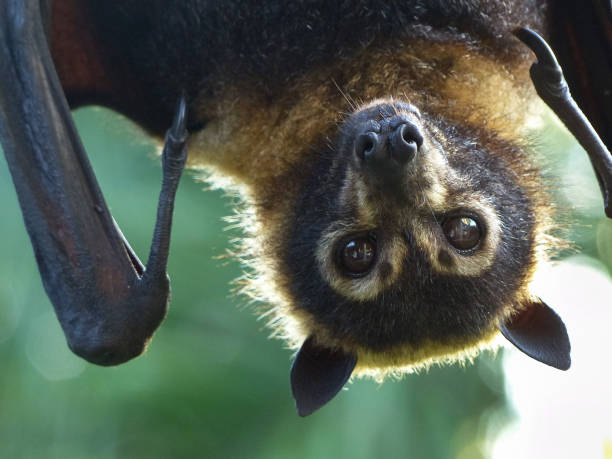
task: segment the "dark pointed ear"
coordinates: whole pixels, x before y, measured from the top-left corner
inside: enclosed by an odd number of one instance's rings
[[[568,370],[571,364],[570,352],[571,348],[566,328],[560,317],[540,299],[531,302],[523,309],[500,326],[501,334],[523,352],[534,359],[560,370]]]
[[[347,354],[342,351],[316,346],[312,335],[304,343],[296,356],[291,369],[291,387],[299,416],[307,416],[327,403],[339,392],[350,377],[357,362],[357,356],[353,354]]]

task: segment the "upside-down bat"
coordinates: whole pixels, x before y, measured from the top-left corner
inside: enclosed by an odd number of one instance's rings
[[[612,142],[610,12],[604,2],[435,0],[321,2],[317,1],[152,1],[4,0],[0,6],[0,135],[44,284],[73,352],[100,366],[118,364],[139,355],[166,314],[169,288],[166,267],[174,195],[184,165],[207,170],[211,183],[240,191],[243,198],[245,238],[240,255],[249,258],[253,274],[247,292],[263,302],[272,327],[297,351],[291,371],[291,384],[299,413],[306,416],[334,397],[352,375],[385,375],[476,354],[500,333],[531,357],[563,370],[570,366],[570,342],[561,318],[527,289],[535,269],[553,243],[549,233],[553,220],[550,199],[524,137],[536,89],[589,152],[608,207],[612,162],[606,148]],[[68,110],[86,104],[102,104],[129,116],[154,136],[165,139],[163,158],[164,177],[154,240],[146,267],[142,265],[123,237],[105,205]],[[604,138],[602,143],[570,97],[552,51],[536,32],[549,37],[565,68],[572,91]]]

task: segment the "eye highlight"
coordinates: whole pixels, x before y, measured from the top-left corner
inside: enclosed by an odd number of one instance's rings
[[[465,215],[463,216],[455,216],[445,219],[442,225],[443,231],[449,243],[454,247],[460,251],[468,251],[474,249],[479,243],[482,237],[482,230],[477,220]]]
[[[375,237],[371,235],[360,235],[345,240],[340,244],[337,257],[337,264],[345,275],[352,277],[360,277],[368,273],[374,264],[376,257],[377,246]]]

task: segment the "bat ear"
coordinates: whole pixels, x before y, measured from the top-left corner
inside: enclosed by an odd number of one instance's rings
[[[523,352],[534,359],[560,370],[568,370],[571,364],[570,352],[571,348],[566,328],[562,320],[553,310],[540,300],[537,299],[528,303],[524,309],[508,319],[500,327],[501,334]]]
[[[291,387],[299,416],[305,416],[309,415],[327,403],[339,392],[350,377],[357,362],[357,356],[353,354],[348,354],[340,350],[333,350],[328,348],[316,346],[312,335],[303,344],[296,356],[291,369]]]

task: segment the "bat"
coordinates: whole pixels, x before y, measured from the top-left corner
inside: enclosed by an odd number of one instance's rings
[[[525,141],[525,123],[535,88],[588,152],[601,187],[607,216],[612,165],[609,152],[610,103],[610,12],[602,2],[493,2],[423,1],[387,2],[358,0],[331,6],[322,2],[217,2],[186,0],[179,5],[157,0],[143,4],[134,0],[99,2],[8,0],[0,6],[0,136],[43,282],[72,351],[98,365],[117,365],[142,353],[166,314],[170,285],[166,273],[174,196],[184,166],[206,169],[212,184],[240,192],[248,209],[241,214],[246,235],[239,254],[249,260],[253,275],[245,293],[259,299],[274,331],[297,351],[291,370],[291,385],[299,415],[306,416],[330,401],[352,376],[384,377],[427,365],[467,358],[492,345],[499,332],[530,357],[562,370],[570,367],[570,345],[564,323],[552,309],[529,292],[530,279],[551,245],[552,212],[548,193]],[[164,143],[163,178],[154,237],[146,266],[140,262],[109,213],[68,110],[87,104],[101,104],[123,113]],[[552,50],[538,33],[548,35],[566,71],[567,85]],[[599,20],[597,27],[584,27],[585,17]],[[577,106],[584,107],[593,127]]]

